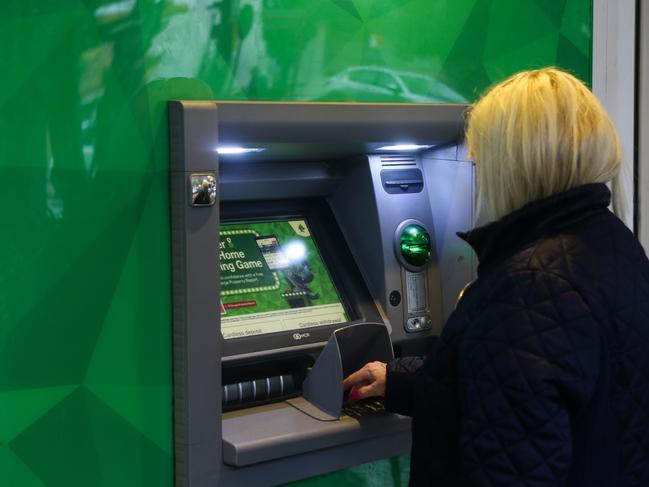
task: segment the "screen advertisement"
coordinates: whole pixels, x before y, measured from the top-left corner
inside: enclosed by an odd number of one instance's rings
[[[231,339],[347,322],[348,316],[305,220],[295,219],[221,225],[219,254],[221,293],[221,329],[224,339]]]

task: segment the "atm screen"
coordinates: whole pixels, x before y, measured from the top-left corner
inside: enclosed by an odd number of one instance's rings
[[[304,219],[229,224],[222,224],[220,230],[221,331],[225,340],[271,333],[282,332],[346,322],[349,318],[313,238],[307,223]]]

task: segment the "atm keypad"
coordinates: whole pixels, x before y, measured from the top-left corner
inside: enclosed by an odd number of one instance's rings
[[[376,414],[384,413],[385,411],[384,399],[375,397],[346,404],[343,408],[343,414],[356,418]]]

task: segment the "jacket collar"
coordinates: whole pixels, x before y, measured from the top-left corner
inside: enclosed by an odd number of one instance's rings
[[[611,199],[611,193],[604,183],[593,183],[576,187],[564,192],[542,199],[531,202],[496,221],[466,232],[461,232],[457,235],[471,245],[478,257],[480,264],[478,270],[483,271],[507,258],[528,244],[544,237],[548,237],[593,215],[607,210]]]

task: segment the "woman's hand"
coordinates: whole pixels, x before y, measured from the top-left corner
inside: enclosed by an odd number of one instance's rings
[[[348,398],[351,402],[369,397],[385,397],[386,371],[387,364],[379,361],[374,361],[367,364],[357,371],[349,375],[343,382],[343,388],[345,391],[350,390]]]

